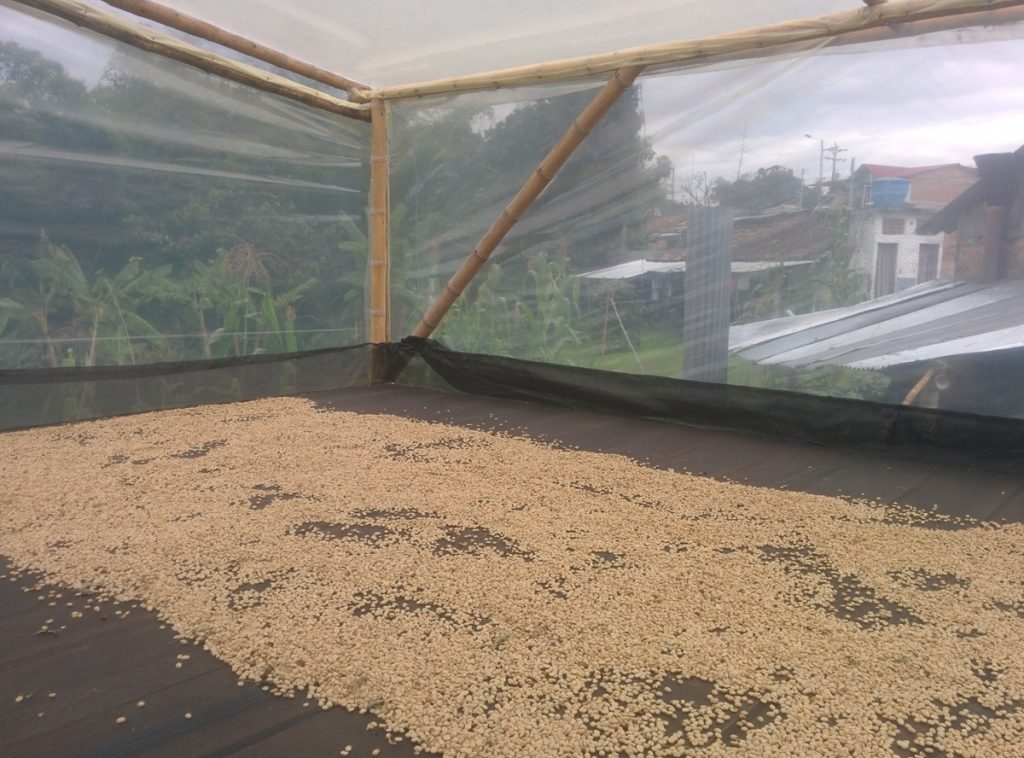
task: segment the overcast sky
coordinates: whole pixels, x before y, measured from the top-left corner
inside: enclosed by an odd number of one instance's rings
[[[777,164],[805,171],[809,182],[818,176],[820,143],[843,147],[840,175],[848,174],[851,157],[858,163],[883,163],[908,166],[955,162],[973,165],[973,155],[1014,150],[1024,144],[1024,40],[1013,39],[981,44],[962,44],[886,49],[870,54],[822,53],[704,73],[668,75],[645,82],[644,101],[648,132],[658,151],[671,157],[679,174],[693,170],[735,178],[742,151],[744,171]]]
[[[63,64],[70,75],[83,80],[91,85],[96,83],[102,74],[110,57],[111,43],[95,39],[91,36],[29,14],[0,5],[0,39],[14,42],[37,50],[50,58]]]
[[[743,172],[778,163],[804,173],[809,184],[818,177],[820,140],[843,147],[840,175],[849,173],[850,161],[914,166],[957,161],[971,166],[975,154],[1013,150],[1024,144],[1024,40],[1011,38],[983,44],[922,44],[925,40],[908,41],[901,47],[870,54],[810,52],[789,58],[696,73],[679,73],[645,79],[643,97],[647,132],[657,151],[672,158],[680,180],[692,171],[735,178],[742,154]],[[114,48],[109,42],[0,6],[0,38],[32,47],[63,63],[70,73],[92,85],[98,81]],[[954,32],[941,39],[956,39]],[[970,32],[967,40],[983,32]]]

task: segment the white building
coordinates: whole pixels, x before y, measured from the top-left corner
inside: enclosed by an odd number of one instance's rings
[[[976,171],[958,164],[920,167],[904,167],[863,164],[853,176],[850,239],[855,248],[854,265],[870,278],[870,297],[878,297],[900,291],[920,283],[940,278],[943,270],[944,234],[919,235],[916,228],[977,180]]]

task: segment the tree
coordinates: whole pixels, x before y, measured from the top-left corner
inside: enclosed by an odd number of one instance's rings
[[[644,123],[639,84],[629,88],[585,139],[506,242],[500,259],[507,260],[519,253],[553,250],[585,265],[600,265],[624,250],[645,245],[645,221],[648,215],[665,204],[668,194],[665,182],[672,173],[671,160],[655,154],[643,132]],[[507,202],[593,98],[594,90],[587,89],[521,105],[486,133],[483,154],[489,168],[506,180],[502,193]]]
[[[776,165],[767,168],[760,168],[752,175],[745,175],[736,181],[731,182],[724,178],[718,178],[714,184],[713,195],[716,204],[732,207],[740,214],[757,215],[771,208],[783,205],[800,206],[802,182],[791,169]]]
[[[0,366],[181,359],[228,352],[312,348],[362,340],[365,248],[350,243],[363,233],[368,171],[368,127],[300,109],[274,107],[264,95],[163,60],[115,56],[99,83],[89,88],[56,62],[14,43],[0,43],[0,139],[13,141],[16,149],[0,165],[0,261],[3,265],[1,326],[50,347],[4,347]],[[224,273],[225,261],[240,244],[262,253],[266,276],[241,285]],[[35,269],[63,250],[69,271],[82,273],[78,288],[52,277],[40,279]],[[241,338],[229,345],[209,340],[232,308],[243,312],[236,319]],[[206,334],[202,338],[140,342],[144,322],[161,334]],[[161,296],[140,297],[135,275],[162,288]],[[57,339],[73,336],[85,347],[64,355]],[[200,313],[211,322],[206,329],[198,323]],[[47,229],[45,245],[39,242],[40,229]]]
[[[717,185],[710,178],[706,171],[693,172],[682,178],[679,185],[681,193],[681,204],[685,207],[695,207],[699,208],[712,207],[716,204],[715,190]]]
[[[12,42],[0,41],[0,98],[8,108],[13,107],[20,110],[23,115],[48,109],[59,109],[85,100],[87,92],[84,83],[67,75],[66,71],[60,63],[48,59],[40,53]]]
[[[839,203],[834,203],[828,210],[830,241],[828,253],[825,259],[825,267],[820,282],[824,287],[827,294],[827,300],[822,307],[829,308],[850,305],[863,301],[867,297],[870,278],[866,273],[858,269],[854,263],[855,249],[849,242],[848,221],[848,209]]]

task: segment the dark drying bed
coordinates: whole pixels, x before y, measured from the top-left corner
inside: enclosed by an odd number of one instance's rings
[[[58,588],[24,589],[32,586],[30,577],[0,583],[0,742],[8,755],[28,756],[207,755],[335,755],[348,744],[356,755],[368,755],[377,747],[383,755],[413,755],[410,744],[389,745],[382,732],[366,729],[373,717],[271,696],[253,683],[240,687],[230,669],[196,646],[183,647],[152,613],[126,605],[105,604],[72,621],[65,603],[75,592]],[[857,453],[519,402],[390,386],[311,394],[322,407],[361,413],[386,413],[488,430],[501,430],[588,450],[629,455],[657,467],[669,467],[750,484],[830,495],[877,498],[989,520],[1024,521],[1024,477],[940,463],[889,459],[879,454]],[[177,655],[190,655],[187,667],[174,668]],[[17,695],[30,695],[29,702],[15,703]],[[122,725],[114,723],[119,714],[128,718]],[[51,618],[47,633],[38,631]]]

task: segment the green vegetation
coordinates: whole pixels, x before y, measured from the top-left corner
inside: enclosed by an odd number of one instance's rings
[[[477,285],[456,302],[439,332],[439,339],[453,349],[614,371],[680,378],[684,358],[681,333],[646,323],[642,309],[629,305],[616,306],[622,318],[621,326],[608,310],[583,308],[579,279],[568,273],[566,261],[553,261],[545,252],[533,257],[524,279],[512,279],[499,264],[492,266]],[[732,356],[727,373],[731,384],[858,399],[881,400],[890,382],[884,374],[835,366],[800,370],[760,365]],[[606,294],[608,305],[615,296]]]
[[[365,341],[368,155],[367,126],[268,101],[264,96],[157,59],[116,55],[99,81],[90,85],[70,76],[58,63],[11,43],[0,43],[0,138],[8,147],[0,164],[0,368],[115,365],[286,352]],[[648,217],[657,210],[672,211],[666,183],[673,167],[644,138],[639,89],[633,88],[620,100],[505,242],[482,277],[457,302],[436,336],[454,349],[625,372],[679,377],[682,362],[681,307],[667,311],[629,284],[589,290],[574,273],[621,261],[623,253],[648,246]],[[587,89],[518,105],[499,119],[483,99],[435,109],[399,108],[394,112],[392,170],[393,321],[397,338],[410,330],[435,293],[593,93]],[[830,261],[818,280],[793,289],[782,266],[758,280],[737,317],[748,320],[853,302],[862,295],[863,280],[853,268],[842,209],[833,209]],[[704,200],[754,214],[779,205],[813,202],[789,169],[773,166],[735,180],[704,181]],[[876,397],[884,380],[865,372],[771,370],[732,360],[731,382],[859,397]]]
[[[0,368],[144,363],[292,351],[364,341],[365,219],[368,126],[269,101],[263,95],[152,57],[114,55],[101,79],[90,87],[38,53],[8,42],[0,44],[0,140],[5,147],[0,166]]]
[[[544,252],[530,258],[526,272],[521,279],[507,281],[501,264],[493,265],[472,295],[457,302],[443,324],[442,333],[444,341],[454,348],[468,352],[513,355],[543,361],[558,361],[582,342],[578,329],[580,321],[580,281],[567,273],[565,261],[551,261]]]
[[[733,356],[729,365],[729,382],[733,384],[806,393],[815,395],[881,401],[891,381],[886,375],[874,371],[833,366],[797,370],[774,366],[762,366]]]
[[[853,262],[855,251],[848,239],[846,210],[840,205],[832,205],[829,210],[830,243],[827,252],[824,275],[820,281],[824,286],[827,296],[818,309],[839,307],[863,301],[868,298],[869,277],[863,272],[856,269]]]

